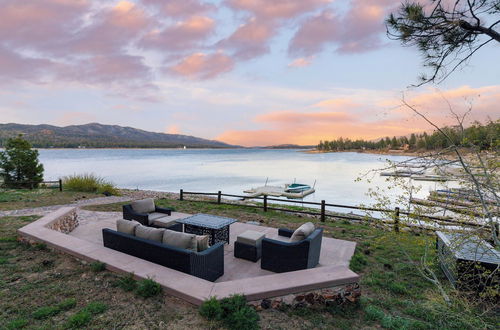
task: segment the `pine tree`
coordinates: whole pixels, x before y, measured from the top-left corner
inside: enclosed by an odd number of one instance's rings
[[[5,150],[0,153],[0,176],[3,180],[5,186],[15,188],[30,188],[37,187],[39,183],[43,181],[43,165],[39,163],[38,156],[39,154],[37,150],[33,149],[31,144],[22,137],[22,134],[17,137],[8,139],[5,144]]]

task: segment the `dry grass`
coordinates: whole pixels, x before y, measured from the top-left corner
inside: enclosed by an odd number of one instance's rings
[[[55,205],[68,204],[78,200],[98,197],[102,197],[102,194],[67,191],[60,192],[55,189],[36,189],[32,190],[0,190],[0,210],[13,210],[46,206]]]

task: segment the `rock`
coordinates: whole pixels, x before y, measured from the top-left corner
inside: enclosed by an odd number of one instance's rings
[[[313,305],[315,302],[315,295],[314,293],[310,293],[305,296],[305,301],[310,304]]]
[[[271,308],[271,301],[268,299],[263,299],[260,306],[264,309],[268,309]]]
[[[299,295],[295,297],[295,301],[300,302],[304,301],[305,297],[304,295]]]
[[[271,305],[271,306],[273,309],[277,309],[281,307],[282,301],[282,299],[281,298],[278,298],[274,299]]]

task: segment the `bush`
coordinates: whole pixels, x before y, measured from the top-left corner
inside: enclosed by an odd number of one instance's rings
[[[95,272],[100,272],[106,270],[106,264],[98,261],[97,261],[90,264],[91,270]]]
[[[145,298],[151,297],[160,294],[162,290],[161,286],[158,283],[151,279],[146,279],[139,281],[137,286],[136,293],[138,295]]]
[[[233,295],[233,296],[219,300],[213,297],[203,303],[200,307],[199,311],[200,315],[210,320],[220,321],[227,329],[249,330],[258,329],[259,327],[258,320],[259,322],[259,316],[253,308],[247,305],[246,298],[241,295]]]
[[[118,195],[118,191],[114,184],[105,180],[105,179],[94,174],[79,174],[81,175],[74,174],[76,175],[67,176],[62,178],[63,184],[63,188],[67,190],[74,191],[85,192],[100,193],[108,195]]]
[[[221,320],[224,313],[224,311],[222,307],[220,302],[214,297],[211,297],[211,298],[203,302],[199,309],[199,312],[201,316],[209,320]]]

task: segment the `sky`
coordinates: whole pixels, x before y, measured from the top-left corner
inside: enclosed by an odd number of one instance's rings
[[[388,14],[397,10],[401,0],[152,0],[119,1],[109,0],[0,0],[0,123],[48,124],[63,126],[94,122],[133,127],[156,132],[191,135],[246,146],[289,144],[312,145],[339,137],[373,139],[385,136],[400,136],[415,132],[429,131],[431,127],[402,104],[403,98],[439,125],[450,125],[456,123],[449,109],[459,114],[469,112],[468,121],[500,118],[500,47],[491,43],[479,51],[466,65],[439,85],[429,84],[416,88],[412,86],[424,70],[421,56],[415,48],[405,47],[387,37],[384,21]]]

